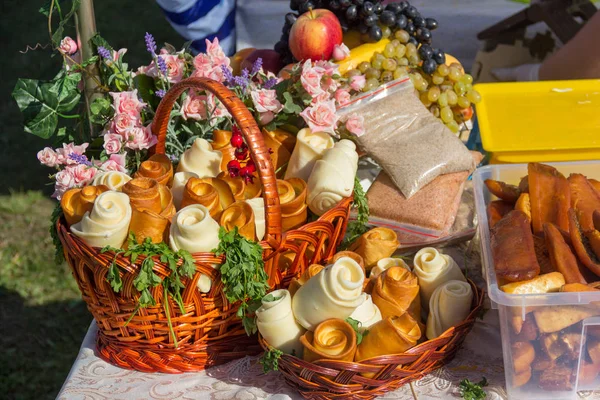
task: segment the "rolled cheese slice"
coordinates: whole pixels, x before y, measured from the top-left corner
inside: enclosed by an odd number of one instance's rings
[[[169,157],[163,154],[154,154],[147,160],[141,163],[137,172],[135,173],[134,178],[143,177],[150,178],[168,187],[171,187],[173,180],[173,166]]]
[[[351,315],[366,299],[366,294],[362,292],[364,277],[363,270],[357,262],[348,257],[342,257],[333,264],[328,266],[310,279],[298,289],[292,300],[292,305],[295,317],[302,326],[309,330],[313,330],[320,323],[331,318],[345,319]]]
[[[356,151],[356,145],[350,140],[343,139],[336,143],[334,147],[326,151],[321,159],[315,162],[313,169],[307,182],[308,192],[308,205],[311,211],[320,216],[338,204],[343,198],[351,196],[353,191],[358,164],[358,155]]]
[[[384,258],[378,261],[376,265],[372,268],[369,275],[369,279],[374,279],[378,277],[382,273],[388,269],[395,266],[403,267],[410,272],[411,270],[410,266],[406,262],[400,258],[396,258],[388,257],[389,258]]]
[[[70,227],[72,233],[81,238],[89,245],[93,247],[100,247],[111,246],[117,248],[121,248],[129,233],[129,225],[131,221],[132,211],[129,198],[126,194],[113,191],[108,191],[99,195],[96,199],[91,212],[86,212],[81,221],[75,224]]]
[[[201,178],[210,177],[216,177],[221,171],[220,167],[223,155],[220,151],[213,150],[211,144],[206,140],[201,138],[197,138],[191,147],[182,154],[179,164],[177,168],[177,172],[192,172],[196,174]]]
[[[287,179],[296,177],[307,181],[317,160],[321,158],[325,151],[334,147],[334,142],[332,137],[326,132],[313,132],[308,128],[304,128],[297,133],[295,146],[287,166],[285,177]]]
[[[101,185],[97,186],[86,186],[82,188],[75,188],[67,190],[62,197],[60,203],[66,220],[69,226],[81,221],[81,220],[86,212],[91,212],[96,199],[100,194],[109,190],[107,186]]]
[[[251,207],[253,211],[254,215],[255,225],[255,229],[257,240],[260,241],[264,238],[266,226],[264,200],[261,196],[257,198],[245,200]]]
[[[256,317],[257,327],[261,335],[269,345],[287,354],[294,354],[298,357],[302,357],[302,345],[299,338],[304,334],[305,330],[295,321],[292,309],[292,296],[286,289],[280,289],[272,292],[262,300],[262,305],[256,312]],[[272,301],[265,301],[269,298],[276,299]]]
[[[470,312],[473,295],[471,286],[466,282],[459,280],[451,280],[436,288],[430,299],[429,308],[429,313],[427,321],[426,334],[427,338],[431,340],[438,337],[451,327],[456,325],[466,319]]]
[[[352,318],[360,322],[359,329],[360,332],[363,332],[371,326],[378,322],[382,319],[381,313],[378,307],[373,303],[371,295],[367,295],[365,301],[349,316]]]
[[[190,253],[209,252],[217,248],[219,241],[218,237],[219,231],[219,224],[211,217],[207,208],[199,204],[196,204],[185,207],[176,213],[171,224],[169,242],[172,249],[176,251],[181,249],[189,251]]]
[[[324,266],[317,264],[311,264],[302,274],[299,278],[293,278],[291,281],[288,289],[292,296],[294,296],[298,289],[303,285],[311,278],[323,270]]]
[[[355,355],[357,338],[354,329],[346,322],[340,319],[329,319],[322,322],[315,328],[314,332],[308,330],[300,339],[304,348],[303,360],[310,362],[323,359],[346,361],[352,361]]]
[[[107,171],[109,172],[100,173],[95,176],[92,184],[95,186],[99,185],[103,185],[107,186],[110,190],[115,191],[121,191],[122,186],[133,178],[123,172],[115,171]]]
[[[198,178],[198,175],[192,172],[176,172],[173,179],[173,184],[171,190],[173,197],[173,202],[177,210],[180,210],[184,191],[185,191],[185,187],[190,178]]]
[[[397,234],[392,230],[387,228],[377,227],[368,231],[358,238],[348,249],[355,252],[363,257],[367,271],[368,271],[376,265],[378,261],[384,258],[389,258],[396,250],[400,243],[397,238]]]
[[[418,278],[419,282],[422,303],[427,310],[429,309],[429,300],[437,287],[446,282],[452,280],[458,280],[466,282],[465,278],[459,267],[452,257],[439,253],[439,251],[431,247],[426,247],[417,252],[414,258],[414,267],[413,271]]]

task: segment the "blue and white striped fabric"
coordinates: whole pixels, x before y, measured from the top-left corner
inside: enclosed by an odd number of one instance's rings
[[[236,36],[235,27],[236,0],[155,0],[158,4],[173,27],[179,34],[188,40],[192,40],[192,49],[198,52],[206,51],[205,38],[211,41],[217,36],[221,46],[227,55],[231,55],[235,53]]]

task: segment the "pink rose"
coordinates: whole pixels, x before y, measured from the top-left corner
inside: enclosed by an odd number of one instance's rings
[[[315,66],[320,68],[324,71],[325,75],[331,76],[336,75],[340,75],[339,72],[339,65],[329,61],[325,60],[320,60],[315,63]]]
[[[71,166],[67,167],[68,172],[72,175],[76,186],[84,186],[91,183],[98,170],[94,167],[87,166],[82,164],[75,166]]]
[[[113,98],[113,107],[117,113],[126,113],[136,118],[139,117],[139,113],[147,105],[138,99],[137,92],[137,88],[136,90],[125,92],[110,92],[110,94]]]
[[[273,112],[269,111],[265,112],[263,112],[259,114],[259,121],[258,121],[261,126],[263,126],[269,123],[274,119],[275,115]]]
[[[107,154],[112,154],[120,152],[122,147],[122,141],[123,139],[121,135],[117,134],[104,134],[104,142],[103,146]]]
[[[333,59],[337,61],[339,61],[343,60],[349,56],[350,55],[350,51],[348,47],[344,44],[339,45],[334,45],[333,55]]]
[[[129,130],[134,127],[139,125],[141,121],[140,121],[139,117],[135,117],[129,114],[125,113],[117,113],[113,119],[111,125],[112,131],[120,135],[125,139]]]
[[[313,67],[311,61],[312,60],[307,60],[303,65],[300,80],[303,87],[313,98],[321,94],[324,91],[321,87],[321,80],[325,72],[324,68],[318,67]]]
[[[178,55],[162,54],[157,57],[160,57],[164,60],[167,67],[167,80],[172,83],[176,83],[182,80],[184,74],[185,66],[183,61]]]
[[[151,124],[146,127],[135,127],[130,131],[128,140],[125,146],[130,149],[135,150],[142,150],[147,149],[151,147],[157,143],[157,137],[153,135],[151,129]]]
[[[47,147],[37,153],[37,157],[41,164],[52,168],[57,166],[61,164],[58,154],[50,147]]]
[[[350,84],[351,88],[356,91],[361,91],[364,87],[366,83],[366,79],[364,75],[357,75],[351,77]]]
[[[65,192],[71,188],[75,187],[75,179],[68,167],[68,168],[62,171],[58,172],[55,176],[55,190],[51,197],[60,200]]]
[[[126,48],[122,48],[117,51],[113,50],[112,55],[112,59],[115,61],[119,60],[121,58],[126,54],[127,50]]]
[[[348,103],[349,102],[351,97],[349,92],[347,90],[343,89],[339,89],[335,92],[334,97],[336,101],[340,107]]]
[[[313,132],[326,132],[331,134],[335,134],[335,128],[339,118],[336,114],[335,100],[328,100],[330,101],[321,102],[313,105],[307,108],[300,114]]]
[[[182,115],[185,120],[189,119],[202,120],[206,119],[208,115],[207,108],[207,95],[199,95],[194,91],[190,91],[184,100],[182,104]]]
[[[60,42],[59,50],[64,53],[70,55],[72,55],[76,53],[78,49],[77,43],[71,38],[71,37],[67,36]]]
[[[212,60],[214,65],[220,66],[221,65],[230,66],[230,59],[226,56],[221,47],[219,43],[219,38],[215,37],[212,43],[207,39],[205,40],[206,46],[206,53]]]
[[[126,154],[111,154],[109,159],[102,163],[98,163],[98,168],[103,171],[117,171],[127,173],[126,164]]]
[[[363,116],[356,114],[358,113],[353,113],[347,120],[345,125],[347,130],[351,133],[357,136],[362,136],[364,133],[364,120]]]
[[[210,111],[212,109],[212,118],[217,118],[224,117],[231,118],[231,115],[225,106],[219,101],[210,93],[209,93],[207,97]]]
[[[251,92],[251,96],[257,112],[261,113],[268,112],[278,113],[282,110],[283,106],[277,99],[277,95],[275,90],[261,89],[259,90],[255,90]]]
[[[322,84],[322,88],[326,91],[332,93],[336,91],[338,87],[338,82],[335,81],[332,77],[328,76],[327,76]]]
[[[58,160],[60,164],[64,164],[69,165],[77,164],[77,162],[69,157],[70,154],[83,155],[89,145],[88,143],[84,143],[80,145],[75,145],[72,143],[67,144],[63,143],[63,148],[56,150],[58,156]]]
[[[329,92],[325,91],[324,91],[315,97],[313,97],[311,105],[312,104],[316,104],[322,102],[328,101],[331,97],[331,95]]]

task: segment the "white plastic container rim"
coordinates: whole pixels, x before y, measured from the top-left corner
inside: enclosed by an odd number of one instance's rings
[[[485,269],[485,277],[487,282],[488,294],[492,302],[492,308],[496,309],[499,305],[515,307],[566,305],[586,305],[596,301],[600,306],[600,292],[567,292],[540,294],[522,294],[518,295],[505,293],[498,287],[490,241],[490,232],[487,214],[487,205],[493,200],[484,183],[487,178],[502,181],[511,184],[519,184],[513,180],[527,175],[527,164],[504,164],[502,165],[490,165],[477,169],[473,175],[476,211],[481,245],[482,264]],[[600,179],[600,160],[588,161],[551,163],[543,163],[552,166],[568,177],[569,173],[581,173],[589,178]]]

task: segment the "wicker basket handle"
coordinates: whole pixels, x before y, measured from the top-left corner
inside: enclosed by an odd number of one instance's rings
[[[181,81],[171,87],[158,106],[152,125],[152,132],[159,138],[154,151],[159,154],[164,154],[167,131],[171,111],[174,104],[182,93],[188,89],[193,89],[209,91],[226,107],[239,127],[248,146],[250,154],[256,165],[261,184],[265,206],[266,234],[264,240],[280,242],[282,231],[280,204],[275,174],[272,164],[269,151],[264,142],[263,136],[252,115],[241,100],[231,91],[219,82],[207,78],[193,77]]]

